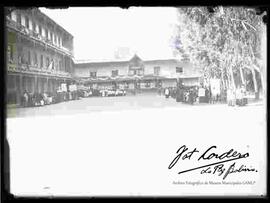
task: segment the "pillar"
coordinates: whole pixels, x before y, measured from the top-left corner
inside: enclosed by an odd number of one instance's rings
[[[47,76],[46,78],[46,85],[47,89],[46,87],[46,92],[49,92],[50,91],[49,86],[49,80]]]
[[[34,76],[34,92],[38,92],[38,88],[39,90],[38,85],[38,80],[37,76]]]
[[[16,103],[19,104],[20,104],[21,100],[21,95],[22,95],[24,90],[23,89],[22,80],[22,76],[21,74],[18,76],[16,76],[16,81],[15,79],[16,85],[16,90],[17,88],[16,93]]]

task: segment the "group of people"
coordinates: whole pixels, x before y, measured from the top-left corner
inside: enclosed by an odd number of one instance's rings
[[[234,105],[242,106],[247,105],[248,101],[246,97],[246,92],[244,86],[239,87],[234,90],[230,88],[219,93],[213,92],[211,91],[211,87],[202,87],[204,86],[198,87],[200,86],[188,87],[183,86],[181,87],[169,87],[164,89],[164,94],[166,99],[170,97],[176,99],[177,102],[181,102],[185,103],[194,104],[195,102],[202,103],[208,103],[213,104],[218,102],[222,102],[226,103],[226,100],[229,106],[236,106]]]
[[[26,90],[25,90],[22,96],[21,101],[23,107],[42,106],[51,104],[55,103],[59,103],[64,101],[75,100],[73,99],[78,99],[77,94],[76,92],[72,92],[70,91],[64,92],[56,91],[52,93],[48,92],[38,93],[39,92],[30,93]]]
[[[167,98],[171,97],[175,99],[176,99],[177,102],[182,102],[192,104],[197,101],[198,96],[198,92],[196,87],[185,88],[175,87],[168,87],[170,88],[165,88],[164,92],[165,98]]]
[[[22,105],[23,107],[38,106],[42,106],[49,103],[51,101],[51,97],[49,97],[48,93],[36,93],[38,92],[33,93],[29,93],[29,92],[25,90],[22,97]]]
[[[246,97],[244,96],[246,96],[246,92],[244,86],[240,86],[242,87],[238,87],[234,90],[232,87],[227,90],[227,102],[229,106],[234,106],[238,105],[239,106],[243,106],[247,104],[248,102]]]

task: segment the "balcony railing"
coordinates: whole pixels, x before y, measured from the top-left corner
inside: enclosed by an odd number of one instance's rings
[[[73,51],[70,50],[60,45],[57,45],[52,42],[52,40],[46,39],[48,38],[42,36],[38,33],[27,28],[22,25],[17,23],[9,18],[6,18],[7,26],[16,30],[24,34],[24,35],[28,35],[28,36],[33,38],[37,40],[47,44],[47,45],[51,46],[56,49],[57,49],[66,53],[66,54],[73,55]]]
[[[17,65],[13,63],[9,63],[8,65],[7,63],[8,69],[8,71],[13,72],[27,73],[32,74],[42,75],[49,76],[66,77],[71,77],[71,73],[57,70],[44,68],[40,68],[36,65],[20,64],[17,67]]]

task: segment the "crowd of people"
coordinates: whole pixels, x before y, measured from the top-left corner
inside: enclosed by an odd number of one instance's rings
[[[38,92],[30,93],[26,90],[25,90],[21,98],[21,103],[23,107],[43,106],[46,105],[58,103],[71,100],[77,100],[78,98],[78,93],[77,91],[71,92],[72,91],[62,92],[64,91],[46,92],[40,93]]]
[[[233,88],[229,88],[227,91],[227,101],[229,106],[236,106],[234,105],[242,106],[246,105],[248,102],[248,101],[246,97],[246,92],[244,86],[240,86],[242,87],[238,87],[234,90]]]
[[[187,103],[192,105],[195,103],[208,103],[212,104],[220,102],[226,103],[230,106],[245,106],[248,102],[244,86],[238,87],[235,90],[229,87],[226,91],[222,91],[218,94],[213,92],[210,87],[196,86],[186,87],[188,86],[180,86],[176,87],[158,88],[158,95],[164,95],[166,99],[172,98],[179,102]],[[36,92],[34,93],[30,93],[25,90],[21,98],[21,103],[23,107],[41,106],[63,102],[73,100],[77,100],[83,97],[98,96],[104,97],[105,96],[123,96],[127,93],[123,90],[108,91],[96,89],[91,89],[86,90],[66,91],[62,91],[58,90],[54,92],[46,92],[40,93]]]
[[[170,98],[176,99],[177,102],[180,102],[192,104],[197,101],[198,97],[197,87],[181,87],[183,88],[175,87],[169,87],[164,89],[164,94],[166,98],[172,97]]]
[[[167,99],[170,98],[176,99],[176,102],[180,102],[192,104],[197,103],[208,103],[212,104],[217,103],[226,103],[226,101],[229,106],[243,106],[247,104],[248,100],[246,96],[246,92],[244,86],[239,87],[234,90],[231,88],[224,90],[219,93],[216,93],[211,91],[211,87],[195,86],[188,87],[184,86],[180,87],[168,87],[163,89],[159,89],[158,93],[161,95],[163,94]]]
[[[100,89],[91,88],[87,89],[80,89],[73,91],[68,90],[66,91],[61,91],[59,88],[57,91],[53,92],[48,92],[38,93],[40,92],[29,93],[26,89],[23,93],[21,97],[21,106],[24,107],[28,107],[41,106],[58,103],[73,100],[77,100],[81,98],[98,96],[102,97],[113,96],[122,96],[126,95],[126,91],[121,89]]]

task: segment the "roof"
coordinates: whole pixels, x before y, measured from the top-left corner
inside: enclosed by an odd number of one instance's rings
[[[44,13],[38,8],[37,10],[39,13],[40,14],[44,16],[48,19],[53,23],[55,24],[67,34],[71,36],[73,39],[73,35],[65,29],[60,25],[57,23],[47,15]]]
[[[158,63],[175,62],[181,62],[174,58],[168,59],[144,60],[146,61],[143,60],[135,54],[130,60],[126,60],[116,59],[115,60],[111,59],[100,59],[96,60],[92,59],[84,60],[74,60],[75,65],[82,67],[88,67],[92,65],[97,66],[105,66],[110,64],[113,65],[127,65],[131,62],[135,60],[143,61],[141,62],[145,64],[154,63]]]

